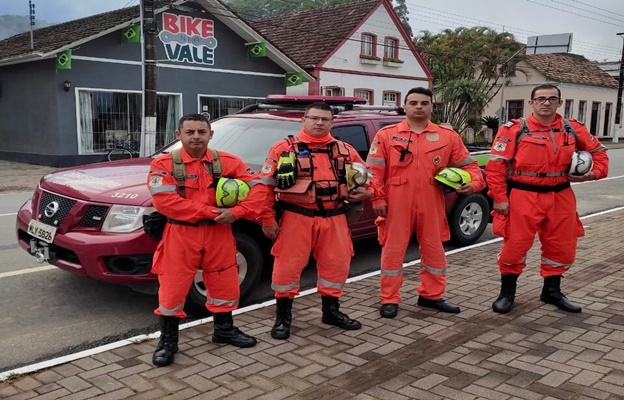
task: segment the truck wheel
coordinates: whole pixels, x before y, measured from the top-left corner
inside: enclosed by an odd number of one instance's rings
[[[244,233],[236,232],[235,236],[237,244],[237,256],[240,290],[240,297],[242,299],[250,295],[259,282],[264,264],[264,256],[259,244],[250,236]],[[202,279],[201,268],[197,273],[186,300],[185,311],[194,316],[206,316],[210,314],[205,307],[206,297],[206,288]]]
[[[451,244],[458,246],[464,246],[474,244],[481,236],[485,230],[488,224],[490,211],[488,202],[486,196],[481,193],[476,193],[468,196],[460,196],[457,200],[448,216],[448,220],[451,237]]]

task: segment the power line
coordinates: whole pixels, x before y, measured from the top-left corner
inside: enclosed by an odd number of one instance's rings
[[[616,21],[624,23],[624,20],[620,18],[616,18],[598,13],[593,11],[571,5],[568,4],[557,0],[549,0],[551,1],[559,4],[586,12],[589,12],[604,18],[612,19]],[[592,7],[590,8],[594,8],[596,7]]]
[[[607,24],[620,27],[622,25],[614,23],[597,19],[589,16],[573,12],[559,8],[548,5],[531,0],[525,0],[528,2],[539,5],[545,7],[553,9],[570,14],[582,17],[588,19]]]
[[[585,5],[589,7],[592,7],[597,9],[603,11],[613,14],[622,16],[623,18],[624,16],[624,14],[618,13],[612,11],[597,7],[594,5],[588,4],[581,1],[575,0],[570,0],[584,5]]]

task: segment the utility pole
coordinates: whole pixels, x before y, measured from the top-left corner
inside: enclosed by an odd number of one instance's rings
[[[155,152],[157,112],[157,81],[156,58],[156,47],[155,47],[157,31],[157,27],[154,15],[154,0],[141,0],[142,29],[144,42],[143,45],[143,52],[144,56],[143,63],[143,106],[144,116],[141,143],[141,156],[149,156]]]
[[[521,51],[525,50],[526,46],[522,46],[522,48],[515,53],[504,62],[502,64],[503,74],[500,94],[501,94],[500,102],[499,119],[499,127],[506,122],[504,119],[505,115],[504,102],[504,91],[505,89],[509,62],[513,60]],[[496,132],[493,133],[496,134]]]
[[[33,28],[35,24],[35,4],[33,4],[31,0],[29,0],[29,8],[30,28],[30,44],[31,50],[34,50],[34,45]]]
[[[613,142],[618,142],[619,138],[618,139],[619,134],[624,134],[622,131],[622,96],[624,81],[624,40],[623,45],[621,58],[619,72],[619,81],[617,96],[616,112],[615,117],[615,122],[616,128],[613,137]],[[624,39],[624,32],[620,33],[616,34]]]

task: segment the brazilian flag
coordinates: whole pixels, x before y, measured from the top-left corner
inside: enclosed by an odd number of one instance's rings
[[[62,70],[71,69],[71,59],[72,51],[70,50],[66,50],[64,51],[56,54],[56,69],[58,70]]]
[[[285,82],[287,87],[299,85],[303,83],[303,74],[300,72],[295,72],[293,73],[286,73],[285,76]]]
[[[139,25],[133,25],[122,29],[122,35],[121,39],[122,43],[138,43],[140,42],[141,30],[141,26]]]
[[[266,57],[266,42],[258,42],[260,43],[255,43],[248,46],[248,51],[250,59],[251,58],[255,58]]]

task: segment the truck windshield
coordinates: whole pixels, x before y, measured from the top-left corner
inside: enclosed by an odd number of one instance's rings
[[[211,127],[215,133],[209,143],[210,148],[227,152],[236,155],[249,165],[259,166],[263,164],[269,150],[272,145],[290,135],[297,135],[301,128],[301,122],[297,120],[270,119],[231,117],[225,117],[211,122]],[[179,140],[162,149],[157,155],[164,154],[181,147]]]

